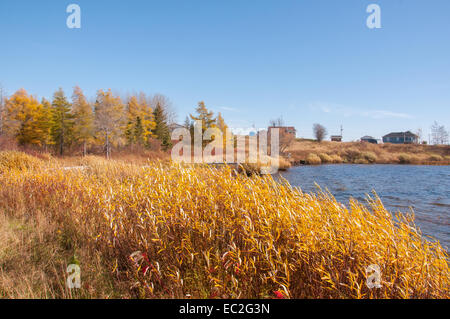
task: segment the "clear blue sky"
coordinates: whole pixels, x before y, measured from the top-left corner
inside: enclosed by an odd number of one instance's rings
[[[299,136],[312,137],[312,123],[319,122],[326,126],[330,134],[338,134],[340,125],[344,125],[344,140],[352,140],[367,134],[378,138],[391,131],[423,129],[426,136],[434,119],[450,129],[450,0],[344,0],[282,0],[221,0],[100,1],[96,0],[44,1],[0,0],[0,82],[10,94],[22,87],[39,97],[50,97],[60,85],[70,95],[73,86],[78,85],[92,98],[98,88],[110,88],[121,93],[141,90],[149,94],[160,93],[169,96],[177,112],[180,123],[201,99],[213,110],[222,112],[227,122],[233,127],[265,127],[270,119],[282,115],[286,124],[295,125]],[[82,26],[80,30],[66,28],[66,6],[72,3],[79,4],[82,11]],[[366,28],[366,8],[372,2],[381,6],[382,29],[373,30]]]

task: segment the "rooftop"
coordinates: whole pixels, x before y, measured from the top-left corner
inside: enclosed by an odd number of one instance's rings
[[[411,136],[418,137],[417,135],[409,131],[405,131],[407,132],[392,132],[382,137],[396,137]]]

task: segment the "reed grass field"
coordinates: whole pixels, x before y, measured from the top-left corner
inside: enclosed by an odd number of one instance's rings
[[[411,214],[393,214],[386,210],[376,194],[371,195],[364,204],[351,199],[349,203],[339,203],[328,193],[322,190],[309,194],[284,182],[277,182],[270,176],[249,176],[237,173],[230,167],[191,166],[153,160],[143,165],[91,156],[72,160],[73,168],[67,168],[67,161],[48,157],[40,158],[15,151],[0,152],[0,297],[5,298],[446,298],[450,297],[448,255],[438,242],[423,237]],[[81,289],[68,289],[66,285],[68,264],[78,264],[81,270]],[[379,265],[381,275],[380,288],[369,288],[367,268],[371,265]]]

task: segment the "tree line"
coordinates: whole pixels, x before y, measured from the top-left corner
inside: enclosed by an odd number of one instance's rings
[[[129,95],[124,99],[109,90],[98,90],[94,102],[89,102],[81,89],[77,85],[73,90],[70,102],[61,87],[55,92],[51,101],[43,98],[39,101],[35,96],[28,94],[25,89],[20,89],[9,97],[4,97],[3,90],[0,90],[0,134],[13,138],[21,145],[30,145],[42,148],[48,151],[52,150],[63,156],[69,148],[80,147],[85,156],[90,146],[101,145],[105,154],[109,159],[112,146],[135,145],[150,149],[156,146],[168,149],[171,145],[170,131],[169,127],[174,116],[169,100],[164,95],[157,95],[149,97],[143,93]]]

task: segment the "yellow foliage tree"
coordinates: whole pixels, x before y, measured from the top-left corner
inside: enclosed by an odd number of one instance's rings
[[[86,155],[87,151],[87,144],[93,140],[94,128],[94,114],[91,106],[88,102],[81,89],[77,85],[74,89],[72,97],[72,110],[74,117],[74,138],[78,143],[82,143],[83,147],[83,155]]]
[[[134,144],[147,145],[150,138],[153,137],[152,132],[156,125],[153,114],[152,109],[148,104],[146,100],[145,96],[142,92],[139,97],[133,96],[130,97],[127,104],[127,123],[125,131],[125,135],[129,144]]]
[[[48,105],[45,106],[39,102],[36,98],[28,94],[25,89],[20,89],[6,101],[5,132],[11,136],[14,136],[21,145],[30,144],[42,146],[43,144],[47,144],[49,140],[49,121],[51,121],[51,116],[49,113]]]

